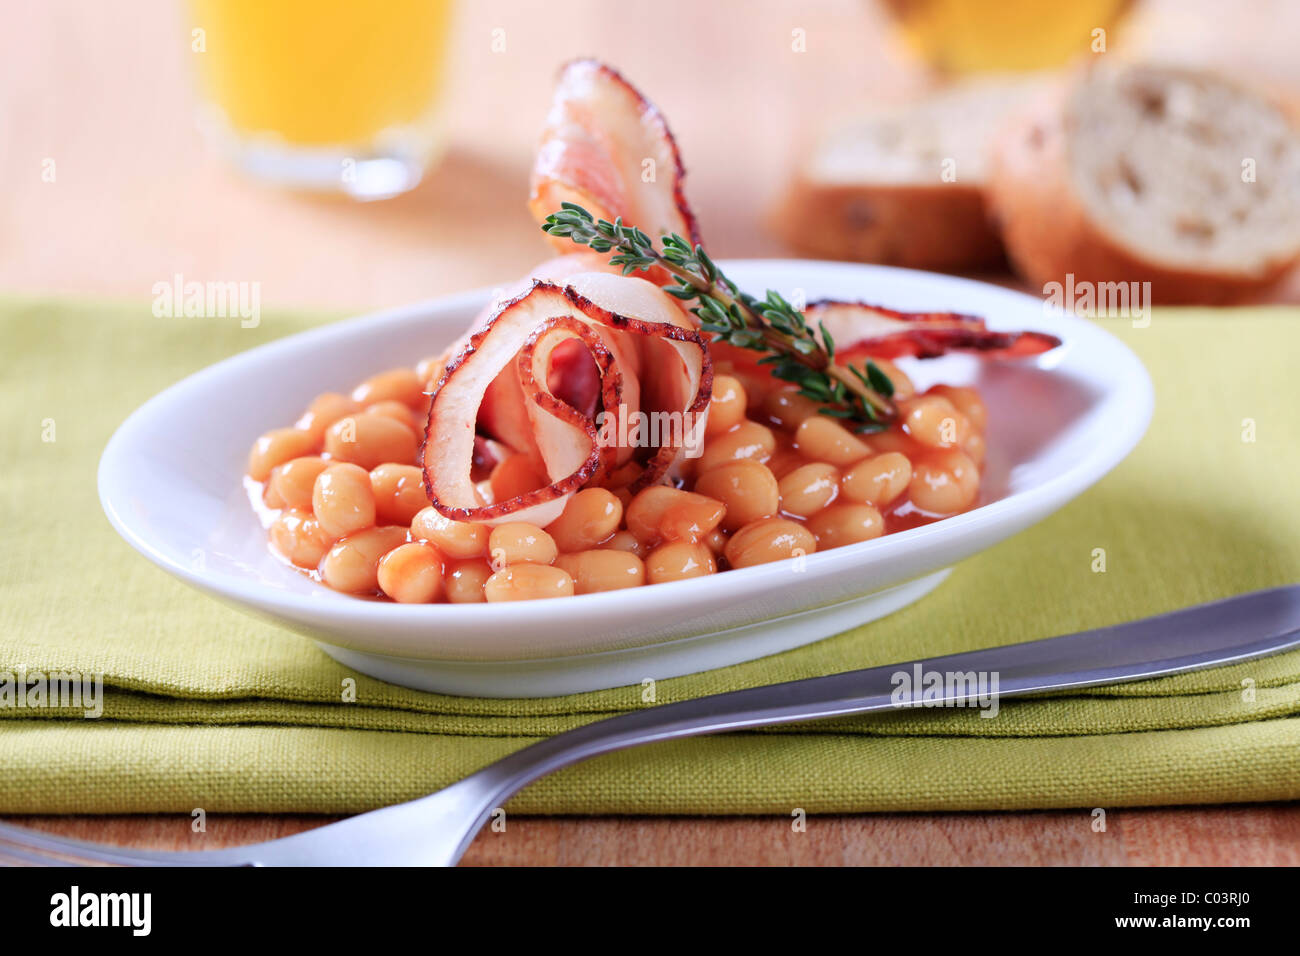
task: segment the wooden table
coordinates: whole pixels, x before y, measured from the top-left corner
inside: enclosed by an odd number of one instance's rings
[[[693,0],[660,0],[655,17],[628,17],[626,8],[600,0],[556,0],[540,15],[525,1],[463,3],[454,43],[445,158],[417,191],[394,201],[366,205],[287,194],[239,179],[206,146],[195,128],[188,23],[175,0],[139,0],[129,5],[49,0],[8,10],[0,44],[0,290],[146,299],[154,283],[182,273],[187,279],[260,282],[263,305],[371,309],[510,280],[547,253],[523,206],[527,171],[557,65],[572,56],[600,54],[642,85],[668,114],[691,171],[687,186],[715,256],[766,256],[784,252],[761,226],[799,143],[829,114],[850,111],[869,98],[900,98],[926,83],[892,41],[873,8],[859,0],[831,0],[813,7],[772,2],[701,4]],[[791,833],[788,819],[512,819],[505,833],[481,835],[467,858],[472,863],[914,863],[1300,864],[1300,808],[1265,806],[1115,811],[1107,834],[1092,834],[1086,812],[864,816],[811,819],[806,834]],[[25,821],[77,836],[145,846],[185,846],[190,838],[188,817],[42,818]],[[322,822],[313,818],[212,816],[205,846],[262,840]],[[505,51],[492,52],[493,30],[505,30]],[[795,30],[804,30],[806,53],[792,48]],[[1299,301],[1293,281],[1281,295]]]

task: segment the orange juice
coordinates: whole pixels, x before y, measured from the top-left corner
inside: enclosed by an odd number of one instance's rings
[[[272,135],[286,144],[303,147],[368,146],[392,130],[412,127],[426,121],[436,108],[443,79],[443,62],[450,17],[450,0],[387,0],[377,3],[360,0],[191,0],[194,55],[205,91],[236,136]]]
[[[884,0],[884,5],[898,20],[905,40],[934,67],[948,71],[1031,70],[1055,67],[1075,56],[1088,53],[1099,39],[1092,31],[1112,29],[1131,0],[1071,0],[1067,3],[1049,0]]]

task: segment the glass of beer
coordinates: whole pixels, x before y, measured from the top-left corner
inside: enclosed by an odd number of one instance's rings
[[[452,0],[209,0],[190,0],[191,47],[198,69],[203,105],[203,125],[239,167],[259,178],[290,187],[344,193],[360,199],[388,198],[413,188],[442,147],[439,115]]]
[[[1067,4],[1054,0],[883,0],[883,6],[894,17],[907,44],[935,69],[945,73],[1040,70],[1055,67],[1093,48],[1099,42],[1104,43],[1104,32],[1115,28],[1132,0],[1071,0]]]

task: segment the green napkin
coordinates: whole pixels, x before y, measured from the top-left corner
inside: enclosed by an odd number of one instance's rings
[[[414,692],[351,673],[299,637],[225,607],[166,576],[116,537],[100,511],[94,486],[98,457],[112,430],[143,400],[183,376],[228,355],[324,321],[320,316],[277,314],[246,330],[234,319],[156,318],[147,304],[11,300],[1,301],[0,438],[0,672],[71,671],[105,676],[102,718],[63,709],[0,708],[0,812],[356,811],[422,795],[543,736],[647,704],[640,686],[541,700],[469,699]],[[1157,415],[1142,446],[1098,486],[1045,522],[962,564],[934,594],[892,617],[802,649],[724,670],[658,682],[655,702],[1070,632],[1300,579],[1300,432],[1294,356],[1300,354],[1300,312],[1280,309],[1157,311],[1149,328],[1105,322],[1141,355],[1157,384]],[[513,811],[533,813],[765,813],[1113,806],[1300,798],[1300,653],[1212,671],[1030,700],[1004,700],[996,720],[970,710],[914,710],[656,745],[594,760],[533,785],[511,802]],[[355,679],[356,701],[343,699],[346,678]],[[1105,572],[1097,571],[1096,549],[1105,549]]]

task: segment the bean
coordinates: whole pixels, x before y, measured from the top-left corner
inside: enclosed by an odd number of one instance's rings
[[[764,400],[764,410],[771,421],[778,427],[792,431],[810,417],[818,414],[819,404],[799,393],[798,386],[784,386],[768,393]]]
[[[791,472],[805,464],[807,460],[792,448],[786,448],[778,447],[766,464],[778,482]]]
[[[489,479],[494,501],[501,502],[544,487],[550,483],[538,464],[528,455],[516,453],[507,456],[493,468]]]
[[[262,493],[262,499],[265,506],[270,509],[277,510],[285,507],[284,499],[274,487],[270,479],[265,483]],[[275,471],[273,468],[272,473],[272,480],[274,477]]]
[[[365,407],[385,400],[395,400],[410,408],[416,407],[422,402],[424,391],[424,382],[412,368],[401,367],[389,370],[371,377],[354,389],[351,397]]]
[[[962,444],[961,448],[975,463],[978,467],[982,467],[986,458],[986,440],[982,433],[973,429]]]
[[[672,517],[673,531],[686,530],[694,523],[707,524],[712,513],[719,512],[711,526],[716,526],[722,517],[723,505],[704,496],[667,486],[659,485],[644,489],[633,498],[625,510],[627,528],[645,545],[654,545],[665,537],[664,523],[670,510],[681,506],[692,505],[697,507],[675,511]]]
[[[367,470],[388,462],[415,463],[419,440],[410,427],[382,414],[363,413],[342,418],[327,429],[325,435],[325,449],[332,458],[360,465]]]
[[[424,543],[411,542],[400,545],[387,553],[380,559],[377,569],[377,581],[381,590],[396,602],[410,604],[431,603],[437,601],[443,591],[443,559],[436,549]]]
[[[315,480],[330,462],[318,456],[295,458],[278,466],[272,470],[268,487],[278,498],[281,503],[275,507],[287,507],[303,510],[311,510],[313,491]]]
[[[751,418],[757,418],[761,413],[764,395],[771,388],[772,382],[771,376],[765,372],[756,374],[734,368],[729,374],[739,382],[744,390],[747,398],[746,415]]]
[[[602,542],[602,548],[608,550],[617,550],[626,552],[643,558],[647,554],[649,549],[630,531],[623,530],[615,532],[608,540]]]
[[[883,518],[878,510],[870,505],[846,503],[829,507],[808,521],[808,527],[815,536],[819,547],[824,550],[873,539],[883,534],[884,528]]]
[[[405,542],[407,528],[390,526],[372,528],[350,535],[335,543],[321,560],[320,571],[323,582],[335,590],[355,594],[368,594],[378,591],[378,564],[382,557]]]
[[[560,555],[556,560],[555,566],[566,571],[573,579],[575,591],[577,595],[636,587],[645,583],[645,565],[639,557],[626,551],[601,549],[594,549]]]
[[[795,431],[794,447],[807,458],[843,467],[862,459],[871,453],[870,446],[842,426],[824,415],[815,415],[804,420]]]
[[[348,396],[330,392],[317,396],[295,426],[309,432],[319,441],[323,438],[326,429],[341,418],[360,410],[360,405]]]
[[[247,472],[255,481],[263,482],[268,479],[273,468],[294,458],[310,455],[317,450],[318,441],[310,432],[297,428],[281,428],[265,433],[257,439],[249,453]]]
[[[903,425],[908,434],[918,442],[929,447],[946,449],[958,447],[969,434],[971,427],[968,419],[945,398],[935,395],[924,395],[900,403]]]
[[[715,556],[722,555],[729,540],[730,535],[720,529],[716,529],[704,538],[703,542]]]
[[[858,463],[843,476],[842,483],[843,494],[849,501],[861,504],[870,504],[878,509],[887,507],[906,491],[912,476],[912,465],[907,457],[897,452],[887,452]]]
[[[322,527],[336,538],[351,534],[376,524],[376,506],[369,474],[359,466],[345,463],[330,464],[319,474],[314,483],[312,497],[313,510]]]
[[[518,601],[571,596],[576,592],[573,578],[562,568],[547,565],[529,564],[520,564],[498,570],[489,577],[482,588],[488,602]]]
[[[384,400],[371,405],[365,409],[364,414],[371,415],[382,415],[398,422],[409,428],[418,435],[424,432],[425,420],[417,420],[415,411],[406,405],[396,400]]]
[[[466,559],[486,556],[489,550],[490,526],[468,522],[461,522],[445,517],[432,507],[422,509],[411,521],[411,530],[414,537],[430,542],[445,556],[455,559]]]
[[[897,402],[915,395],[915,386],[908,376],[893,362],[886,359],[874,358],[870,360],[890,379],[894,389],[893,397]]]
[[[711,437],[725,432],[739,423],[744,419],[748,398],[745,388],[738,379],[730,375],[715,375],[712,388],[712,396],[704,435]]]
[[[779,483],[780,509],[789,514],[805,518],[814,514],[831,503],[837,496],[839,489],[839,471],[831,465],[820,462],[813,462],[804,465],[787,474]]]
[[[555,560],[558,550],[554,539],[540,527],[527,522],[508,522],[492,527],[489,537],[490,562],[495,570],[523,563],[549,565]]]
[[[661,539],[701,542],[716,529],[725,516],[725,505],[714,499],[705,497],[703,501],[688,501],[673,505],[666,509],[660,523]]]
[[[966,416],[975,430],[982,432],[987,428],[988,415],[987,408],[982,398],[974,388],[943,385],[937,385],[928,390],[928,394],[935,395],[945,398],[959,411]]]
[[[975,462],[962,451],[950,450],[929,455],[914,462],[913,473],[909,486],[909,496],[915,506],[931,514],[944,516],[954,514],[969,508],[975,502],[979,489],[979,473]]]
[[[335,539],[322,529],[319,523],[307,510],[290,509],[277,516],[270,526],[270,538],[277,551],[297,567],[308,569],[316,569]]]
[[[447,600],[451,603],[457,604],[485,602],[484,585],[494,572],[486,561],[480,558],[472,558],[463,560],[447,561],[446,566],[444,584]]]
[[[713,554],[705,545],[686,541],[673,541],[657,548],[650,553],[645,562],[646,575],[649,582],[653,584],[704,576],[717,572],[717,565]]]
[[[742,568],[814,553],[818,546],[813,534],[796,522],[781,518],[765,518],[750,524],[733,534],[726,547],[725,556],[731,568]]]
[[[445,367],[445,362],[442,356],[431,356],[423,359],[417,364],[415,370],[417,377],[425,386],[425,390],[431,390],[440,379]]]
[[[421,470],[413,465],[386,463],[371,470],[370,479],[376,506],[377,521],[385,523],[410,525],[416,515],[429,504],[425,491]]]
[[[587,488],[579,491],[570,497],[560,517],[547,526],[546,530],[562,552],[577,552],[592,549],[615,533],[623,516],[623,504],[614,493],[602,488]]]
[[[749,458],[764,462],[774,453],[776,442],[771,430],[755,422],[746,420],[707,442],[703,453],[697,461],[697,474],[702,474],[712,468],[733,460]]]
[[[764,464],[750,459],[740,459],[716,467],[703,474],[696,483],[695,492],[722,502],[726,510],[722,525],[725,530],[733,531],[760,518],[776,515],[780,503],[778,480]]]
[[[870,445],[876,453],[897,452],[911,459],[916,457],[927,450],[925,446],[916,441],[902,430],[898,425],[883,431],[872,434],[870,440]]]

